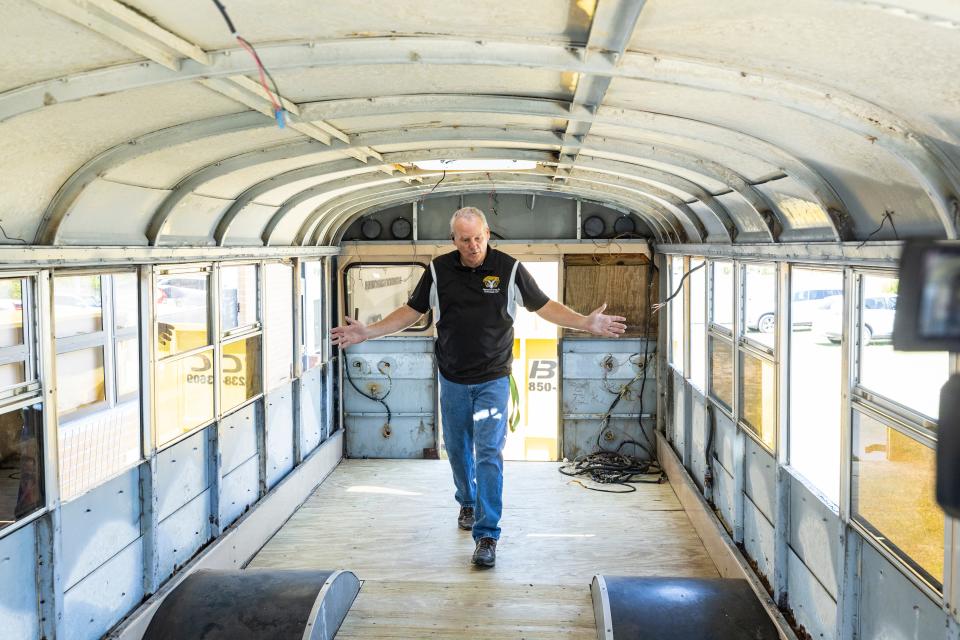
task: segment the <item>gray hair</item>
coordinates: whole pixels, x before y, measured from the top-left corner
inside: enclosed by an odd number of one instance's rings
[[[482,223],[484,228],[489,228],[487,222],[485,215],[481,210],[475,207],[466,207],[456,210],[450,219],[450,231],[451,235],[455,235],[454,226],[455,222],[459,219],[463,219],[474,218],[479,219]]]

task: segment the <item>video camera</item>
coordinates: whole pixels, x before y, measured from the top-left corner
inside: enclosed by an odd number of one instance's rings
[[[894,321],[893,345],[896,350],[917,351],[939,351],[960,352],[960,245],[926,241],[907,243],[901,257],[897,310]],[[960,517],[960,374],[953,374],[941,390],[937,449],[936,492],[937,500],[946,513],[953,517]]]

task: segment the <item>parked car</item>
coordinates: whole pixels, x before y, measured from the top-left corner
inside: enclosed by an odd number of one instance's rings
[[[892,335],[897,298],[895,294],[882,295],[866,297],[863,301],[861,335],[861,344],[866,345],[875,340],[890,339]],[[829,303],[817,317],[814,326],[815,331],[825,336],[830,342],[837,344],[841,342],[843,317],[842,312],[843,304],[842,297],[838,296]]]
[[[818,310],[823,308],[830,298],[843,295],[841,289],[809,289],[794,291],[791,297],[791,310],[793,327],[810,327]],[[768,304],[753,303],[748,299],[746,305],[746,316],[745,321],[747,329],[759,331],[765,333],[772,333],[775,326],[775,312]],[[770,302],[766,298],[763,303]]]

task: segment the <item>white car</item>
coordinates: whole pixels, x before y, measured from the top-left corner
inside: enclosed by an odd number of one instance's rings
[[[897,295],[893,294],[869,296],[863,299],[861,338],[861,344],[866,345],[874,340],[890,339],[892,335],[896,309]],[[814,325],[814,330],[823,335],[832,343],[836,344],[841,342],[843,316],[842,315],[843,302],[842,297],[838,296],[830,302],[816,319]]]
[[[791,310],[793,327],[810,327],[818,310],[823,308],[829,299],[843,294],[841,289],[809,289],[793,291],[791,298]],[[754,304],[748,298],[746,306],[746,328],[764,333],[772,333],[775,326],[775,313],[768,305]]]

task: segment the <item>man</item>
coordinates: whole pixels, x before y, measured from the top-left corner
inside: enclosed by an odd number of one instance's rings
[[[517,303],[555,324],[606,337],[617,337],[625,331],[624,317],[604,315],[605,303],[586,317],[545,296],[527,270],[516,259],[488,246],[490,231],[483,211],[469,206],[456,211],[450,220],[451,237],[457,250],[435,258],[421,278],[408,303],[370,326],[346,317],[347,325],[332,330],[332,343],[344,347],[400,331],[416,322],[432,306],[437,330],[435,350],[440,376],[440,393],[443,433],[456,489],[455,498],[461,507],[457,525],[472,532],[476,546],[471,563],[485,568],[494,566],[502,506],[502,451],[505,444],[513,341],[513,324]]]

